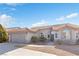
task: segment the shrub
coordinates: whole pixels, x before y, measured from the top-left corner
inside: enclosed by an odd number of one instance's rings
[[[46,39],[43,35],[39,37],[40,42],[46,42],[47,41],[47,37]]]
[[[63,42],[62,40],[57,40],[56,43],[60,45],[64,43]]]
[[[31,42],[35,43],[39,41],[37,37],[36,36],[32,36],[31,41]]]
[[[39,36],[41,37],[33,36],[32,35],[31,42],[35,43],[38,42],[46,42],[47,40],[44,36],[44,35]]]
[[[8,34],[5,29],[5,27],[4,29],[0,23],[0,43],[8,41]]]

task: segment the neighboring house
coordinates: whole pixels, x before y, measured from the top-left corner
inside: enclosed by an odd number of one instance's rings
[[[57,42],[58,40],[62,40],[64,43],[69,44],[76,44],[76,43],[79,38],[79,26],[77,25],[66,23],[68,24],[62,24],[54,25],[46,26],[36,27],[29,29],[25,28],[24,30],[24,28],[18,29],[12,29],[8,30],[9,37],[9,41],[12,42],[16,42],[27,43],[31,42],[31,37],[34,36],[38,36],[38,38],[41,34],[41,33],[49,40],[47,41]],[[50,39],[49,37],[50,35]]]

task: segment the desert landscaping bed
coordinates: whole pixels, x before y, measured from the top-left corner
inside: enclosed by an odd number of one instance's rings
[[[50,46],[46,45],[48,46],[44,45],[26,45],[28,46],[24,46],[21,48],[28,49],[38,51],[46,53],[54,54],[60,56],[74,56],[77,55],[75,56],[79,55],[79,45],[54,45]],[[20,47],[19,45],[18,47]]]

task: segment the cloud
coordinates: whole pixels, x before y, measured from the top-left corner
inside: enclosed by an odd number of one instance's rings
[[[11,8],[12,11],[15,11],[17,9],[15,8]]]
[[[47,26],[48,24],[49,23],[43,20],[40,20],[42,21],[32,24],[31,28],[32,27],[43,26]]]
[[[63,16],[55,19],[61,21],[68,19],[77,17],[79,14],[77,13],[73,13],[65,16]]]
[[[61,21],[65,19],[64,15],[63,17],[58,18],[55,20],[60,20]]]
[[[79,14],[77,13],[73,13],[71,14],[66,16],[66,18],[70,18],[77,17]]]
[[[0,24],[1,24],[5,27],[7,27],[12,23],[14,22],[14,18],[13,17],[6,14],[2,14],[1,16],[0,14]]]
[[[13,8],[9,7],[11,8],[4,8],[3,10],[4,12],[8,12],[15,11],[17,9],[15,8],[11,7]]]
[[[6,3],[6,5],[13,6],[19,5],[16,3]]]
[[[6,5],[16,7],[14,6],[23,5],[22,3],[21,3],[5,3]]]

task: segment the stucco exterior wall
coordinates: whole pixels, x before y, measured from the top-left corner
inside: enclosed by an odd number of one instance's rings
[[[36,36],[36,34],[31,32],[28,32],[26,38],[27,43],[30,43],[31,41],[32,36]]]
[[[45,37],[48,39],[48,35],[50,35],[50,29],[43,29],[45,30],[41,30],[36,33],[38,34],[36,35],[41,36],[41,32],[44,36]]]
[[[79,37],[79,35],[77,39],[76,37],[76,33],[77,33],[79,32],[72,29],[68,29],[69,31],[65,34],[67,35],[62,34],[65,33],[63,31],[67,29],[63,29],[58,31],[53,31],[50,33],[54,34],[54,42],[57,42],[59,40],[63,41],[64,44],[76,44],[76,42]],[[57,33],[57,38],[55,37],[55,33]]]
[[[70,41],[71,44],[76,44],[76,31],[72,30],[71,37],[72,39]]]
[[[51,34],[54,34],[54,42],[58,40],[61,40],[61,31],[52,31]],[[57,34],[57,39],[55,36],[56,32]]]

